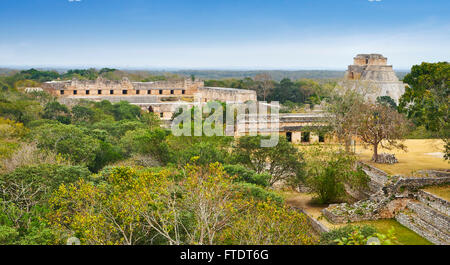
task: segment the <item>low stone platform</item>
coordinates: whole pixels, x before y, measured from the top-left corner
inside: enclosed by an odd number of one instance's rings
[[[436,209],[418,201],[412,201],[407,204],[407,208],[396,216],[397,221],[435,244],[442,245],[450,245],[450,217]]]
[[[368,190],[370,194],[369,199],[361,200],[353,204],[341,203],[343,204],[332,204],[327,208],[322,210],[323,215],[331,222],[338,224],[363,221],[394,218],[399,222],[435,244],[450,244],[450,202],[431,193],[421,190],[421,188],[434,185],[441,185],[450,183],[450,172],[446,171],[435,171],[429,170],[422,177],[408,178],[397,176],[390,176],[380,170],[363,163],[361,165],[364,171],[371,179]]]

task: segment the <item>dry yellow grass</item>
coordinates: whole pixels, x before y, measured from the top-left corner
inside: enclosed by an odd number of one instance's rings
[[[449,200],[450,202],[450,185],[446,185],[444,186],[436,186],[428,187],[425,189],[424,190],[431,193],[436,195],[446,200]]]
[[[385,164],[378,164],[370,162],[373,153],[370,148],[365,148],[359,144],[356,148],[356,153],[360,156],[361,160],[379,168],[389,174],[395,175],[412,176],[415,171],[431,169],[450,169],[450,163],[444,160],[440,155],[444,149],[444,143],[442,140],[432,139],[412,139],[410,140],[405,140],[404,143],[407,147],[407,152],[397,149],[389,150],[379,149],[379,153],[391,153],[395,154],[399,162],[399,163],[391,165]]]

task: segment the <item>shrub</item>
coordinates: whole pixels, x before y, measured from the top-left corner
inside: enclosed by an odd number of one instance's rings
[[[42,150],[38,149],[36,143],[25,143],[27,142],[21,144],[17,150],[16,150],[6,158],[1,161],[2,172],[7,173],[12,171],[19,167],[36,165],[43,164],[69,164],[67,160],[64,160],[61,156],[53,152],[46,150]]]
[[[269,200],[279,205],[283,205],[284,201],[283,197],[282,197],[274,192],[272,192],[255,184],[249,183],[239,182],[241,183],[236,183],[236,187],[235,188],[238,193],[243,195],[245,197],[250,199],[251,198],[261,201],[267,201]]]
[[[348,238],[357,228],[364,237],[368,237],[376,233],[377,231],[374,227],[366,225],[359,227],[351,225],[347,225],[347,226],[336,229],[334,229],[328,232],[321,235],[320,244],[325,245],[335,245],[339,244],[335,241],[344,238]]]
[[[271,177],[268,173],[265,173],[259,174],[254,171],[247,168],[241,165],[224,165],[224,168],[227,173],[231,176],[237,176],[236,181],[243,182],[251,183],[265,187],[269,186],[269,181]]]
[[[165,140],[167,132],[161,129],[158,129],[151,131],[147,129],[140,129],[132,131],[128,131],[122,139],[121,138],[120,144],[125,152],[129,155],[133,154],[150,154],[160,162],[164,163],[168,162],[169,158],[169,148]]]
[[[312,160],[308,162],[308,176],[306,179],[306,184],[317,196],[318,201],[321,203],[331,203],[336,202],[342,199],[347,195],[346,190],[346,185],[353,189],[358,190],[366,188],[369,178],[363,171],[358,168],[355,169],[355,157],[339,151],[332,151],[328,153],[322,153],[321,156],[316,156],[320,153],[315,153],[316,157]]]
[[[278,144],[273,147],[261,147],[261,141],[269,137],[258,135],[260,136],[246,136],[240,137],[237,141],[236,147],[233,153],[233,162],[239,164],[249,167],[259,173],[265,172],[270,174],[269,184],[272,185],[280,180],[292,185],[296,185],[304,178],[304,165],[302,155],[297,148],[287,141],[285,137],[280,137]]]
[[[34,138],[37,142],[39,148],[44,149],[51,150],[61,154],[75,163],[88,165],[94,161],[97,152],[100,148],[100,144],[99,140],[86,134],[86,130],[82,128],[73,125],[55,124],[45,124],[34,129],[33,134]]]

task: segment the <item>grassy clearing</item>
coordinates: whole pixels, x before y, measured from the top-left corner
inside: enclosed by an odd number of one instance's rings
[[[450,201],[450,185],[446,185],[444,186],[434,186],[425,188],[424,190],[431,193],[436,195],[448,201]]]
[[[366,149],[359,144],[356,148],[356,152],[362,161],[366,162],[384,171],[389,174],[396,175],[413,176],[415,171],[431,169],[450,169],[450,163],[442,158],[439,153],[442,153],[444,149],[444,144],[442,140],[432,139],[407,139],[404,143],[407,147],[407,152],[400,150],[385,150],[380,148],[379,153],[385,152],[386,153],[394,153],[399,161],[399,163],[393,165],[383,164],[378,164],[370,162],[372,155],[372,149]]]
[[[384,219],[386,220],[366,221],[362,222],[352,223],[352,225],[368,225],[372,226],[376,228],[378,232],[385,234],[394,226],[395,231],[395,235],[397,239],[401,245],[432,245],[432,243],[427,240],[406,227],[402,225],[395,220],[391,219]]]

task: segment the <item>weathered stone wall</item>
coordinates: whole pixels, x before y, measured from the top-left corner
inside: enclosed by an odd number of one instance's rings
[[[192,95],[197,92],[199,87],[203,87],[204,85],[203,81],[194,81],[187,79],[180,81],[166,81],[144,82],[130,82],[128,78],[124,78],[120,81],[112,81],[100,77],[95,80],[80,80],[74,79],[70,81],[56,81],[46,82],[42,85],[44,90],[56,96],[64,97],[67,96],[100,96],[98,95],[109,97],[121,95]]]
[[[374,186],[373,192],[369,200],[363,200],[353,204],[344,203],[331,205],[322,211],[325,216],[331,221],[337,223],[354,222],[366,220],[376,220],[382,218],[393,218],[395,214],[402,210],[407,206],[404,202],[412,199],[416,199],[418,194],[419,189],[428,186],[450,183],[450,173],[437,175],[430,177],[412,178],[407,178],[396,176],[388,176],[382,171],[369,166],[367,164],[361,163],[365,172],[369,175]],[[447,202],[436,209],[447,207]],[[435,203],[440,203],[437,199]]]
[[[407,178],[403,177],[399,177],[397,181],[392,184],[384,186],[383,190],[386,195],[391,194],[396,194],[399,196],[409,196],[413,193],[417,192],[421,188],[428,186],[439,185],[450,183],[450,173],[445,176],[433,177],[411,177]]]
[[[60,102],[68,104],[74,104],[82,99],[86,99],[95,101],[108,100],[112,102],[118,102],[123,100],[139,106],[143,109],[156,113],[162,120],[170,120],[180,104],[192,107],[194,100],[194,95],[198,95],[202,98],[202,102],[206,102],[214,100],[238,102],[257,101],[256,92],[254,91],[228,88],[220,88],[204,87],[204,81],[187,79],[178,81],[135,82],[130,82],[126,77],[120,81],[113,81],[99,78],[96,80],[80,80],[74,79],[70,81],[53,81],[44,83],[43,89],[58,97]]]
[[[238,102],[243,103],[247,101],[257,101],[257,96],[255,91],[250,90],[236,89],[230,88],[208,87],[201,87],[198,91],[201,95],[202,99],[206,101],[217,100],[225,102]]]
[[[447,215],[448,216],[450,216],[450,202],[433,194],[430,193],[423,190],[420,190],[417,195],[417,199],[423,203]]]
[[[409,212],[408,211],[397,214],[395,218],[399,223],[407,227],[423,237],[427,239],[431,242],[438,245],[450,245],[449,225],[449,221],[441,218],[436,219],[433,211],[425,210],[421,208],[416,208],[415,209],[413,205]]]
[[[383,56],[380,54],[358,54],[354,59],[354,64],[357,65],[386,65],[387,63],[387,58]]]
[[[313,229],[316,233],[321,234],[326,233],[330,231],[328,228],[318,221],[312,217],[307,214],[303,209],[295,207],[291,207],[294,209],[299,212],[303,214],[307,217],[308,221]]]
[[[358,80],[345,80],[339,83],[342,86],[356,91],[364,96],[367,101],[375,102],[378,97],[385,96],[389,96],[398,104],[400,97],[404,94],[406,85],[400,81],[381,81],[365,80],[362,79]]]
[[[437,228],[437,229],[441,231],[445,231],[450,234],[450,218],[449,216],[442,213],[433,209],[433,208],[429,207],[424,204],[415,202],[414,201],[410,201],[407,205],[408,209],[412,210],[413,211],[423,220]],[[447,236],[448,239],[450,239],[450,236]]]

